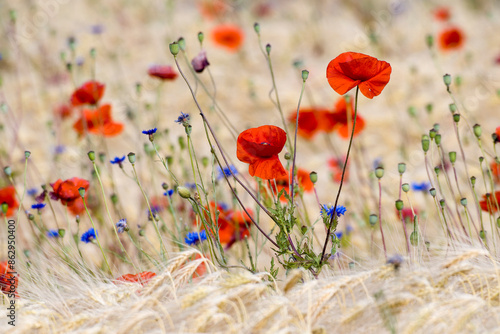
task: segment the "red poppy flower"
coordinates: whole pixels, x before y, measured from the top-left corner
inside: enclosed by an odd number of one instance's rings
[[[455,27],[451,27],[441,32],[439,36],[439,45],[442,50],[451,50],[460,48],[463,44],[465,39],[463,32],[459,28]]]
[[[329,115],[330,113],[328,109],[322,108],[306,108],[300,110],[299,114],[298,131],[297,130],[298,135],[307,139],[312,139],[319,131],[329,132],[333,130],[333,126],[332,119]],[[291,113],[289,117],[289,121],[296,125],[296,111]]]
[[[362,94],[370,99],[380,94],[389,81],[392,69],[389,63],[385,62],[364,54],[352,52],[347,52],[339,55],[328,64],[326,75],[330,86],[339,94],[343,95],[353,88],[358,86]]]
[[[250,209],[246,209],[250,215],[250,217],[244,210],[238,211],[233,211],[228,217],[231,221],[235,228],[235,232],[233,235],[233,239],[236,241],[241,240],[245,237],[250,236],[250,231],[249,229],[252,223],[251,215],[252,217],[254,212]]]
[[[61,118],[61,119],[65,119],[71,116],[72,112],[72,109],[70,105],[66,104],[60,104],[54,111],[55,115]]]
[[[417,214],[418,216],[418,212],[414,207],[413,211],[412,212],[412,209],[408,207],[409,208],[404,208],[401,210],[403,221],[406,223],[413,223],[414,216],[413,213],[414,210],[416,216]],[[398,218],[399,218],[399,211],[397,210],[395,211]]]
[[[152,77],[154,77],[163,80],[171,80],[175,79],[178,75],[174,70],[172,66],[168,65],[152,65],[148,70],[148,74]]]
[[[117,280],[114,281],[128,282],[135,283],[139,283],[144,286],[145,285],[154,277],[156,276],[156,273],[146,271],[139,274],[134,274],[136,275],[130,274],[126,274],[115,279]]]
[[[493,161],[490,165],[490,166],[492,173],[493,178],[496,183],[500,183],[500,163],[498,163],[495,161]]]
[[[335,158],[331,158],[328,162],[328,164],[332,172],[332,178],[335,182],[339,183],[340,182],[342,178],[343,166],[345,159],[346,158],[339,159]],[[348,181],[349,175],[349,162],[345,172],[344,178],[344,182]]]
[[[298,168],[296,177],[298,182],[299,187],[306,192],[311,192],[314,188],[314,183],[310,179],[309,172],[303,169]],[[270,182],[271,186],[276,194],[280,193],[283,188],[286,194],[289,194],[290,189],[289,175],[290,177],[291,169],[289,174],[288,172],[287,175],[277,178],[276,177],[276,182],[277,190],[274,185],[274,182]],[[286,197],[281,195],[279,200],[286,201]]]
[[[17,292],[18,282],[18,276],[15,274],[10,274],[16,270],[11,270],[8,264],[8,260],[0,263],[0,291],[6,294],[13,293],[12,288],[13,286],[14,288],[16,297],[20,297],[19,296]]]
[[[76,200],[81,197],[78,189],[83,187],[87,191],[89,186],[89,181],[76,177],[72,177],[74,178],[63,181],[59,179],[54,183],[51,184],[53,191],[49,194],[53,200],[61,200],[61,203],[65,205],[70,206],[74,205]]]
[[[88,133],[97,134],[101,134],[105,136],[114,136],[120,134],[123,130],[123,124],[119,123],[113,121],[111,114],[111,105],[105,103],[96,110],[84,109],[82,117],[74,123],[73,127],[77,133],[82,137],[85,133],[85,129]],[[86,122],[86,130],[84,125]]]
[[[241,28],[237,26],[228,24],[216,26],[211,32],[211,36],[215,44],[224,48],[232,52],[236,52],[242,46],[244,38],[244,33]]]
[[[483,195],[483,200],[479,202],[481,209],[492,214],[497,211],[497,202],[500,206],[500,191],[496,191],[494,197],[490,194],[487,194]]]
[[[93,105],[97,104],[102,97],[104,93],[105,85],[100,83],[96,81],[88,81],[80,87],[75,90],[71,97],[71,105],[76,106],[87,104]]]
[[[67,208],[74,216],[82,214],[85,210],[85,206],[82,198],[80,197],[76,199],[72,202],[73,203],[67,205]],[[85,196],[85,200],[88,204],[87,199],[88,196],[86,192]]]
[[[352,127],[354,119],[354,102],[351,98],[351,104],[350,111],[347,110],[347,106],[346,102],[344,98],[340,98],[335,105],[334,112],[328,115],[331,119],[334,129],[338,131],[338,132],[341,137],[346,139],[350,137],[352,131]],[[354,133],[354,137],[358,134],[364,129],[365,125],[364,119],[358,114],[356,117],[356,125]],[[348,122],[348,113],[352,114],[350,122]]]
[[[442,21],[447,21],[450,19],[451,15],[448,7],[446,7],[442,6],[444,7],[439,7],[435,9],[434,14],[434,16],[437,20]]]
[[[5,216],[9,217],[13,216],[15,212],[18,208],[19,204],[16,198],[16,195],[14,186],[8,186],[1,189],[0,190],[0,205],[4,203],[8,204],[8,208]]]
[[[257,128],[252,128],[244,131],[238,136],[237,143],[237,158],[241,161],[249,164],[249,174],[264,179],[273,179],[287,174],[279,159],[278,155],[283,148],[286,142],[286,132],[278,127],[270,125],[265,125]]]
[[[218,218],[217,223],[219,237],[219,241],[224,245],[231,241],[232,237],[235,232],[234,226],[228,217],[232,212],[228,210],[218,203],[217,207],[214,202],[210,202],[210,209],[207,207],[205,208],[210,211],[212,216],[212,221],[215,221],[216,211],[218,211]],[[209,228],[207,231],[212,237],[215,236],[215,231]],[[208,222],[210,216],[204,211],[205,218]],[[192,222],[196,225],[196,220]]]
[[[495,144],[496,143],[500,142],[500,127],[497,127],[495,133],[497,136],[495,140]]]
[[[203,0],[198,3],[200,12],[203,17],[207,19],[213,19],[224,16],[228,11],[230,7],[225,1],[221,0]]]

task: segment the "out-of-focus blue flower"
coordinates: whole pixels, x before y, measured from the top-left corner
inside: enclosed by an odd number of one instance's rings
[[[182,111],[181,114],[177,119],[176,121],[175,119],[175,122],[180,124],[184,124],[188,123],[190,118],[189,114],[184,114]]]
[[[196,190],[196,184],[194,183],[185,183],[185,187],[191,190]]]
[[[219,166],[217,169],[217,180],[224,178],[224,174],[227,177],[229,177],[233,175],[237,175],[239,173],[234,165],[230,165],[229,167],[223,167],[222,170]]]
[[[335,234],[336,238],[340,240],[342,238],[343,234],[343,232],[341,231],[337,231],[339,232],[335,232]]]
[[[110,163],[113,164],[119,164],[121,167],[122,162],[125,160],[125,156],[121,157],[120,159],[120,157],[116,157],[112,160],[110,160]]]
[[[31,188],[27,190],[27,194],[30,196],[36,196],[37,192],[38,192],[37,189],[38,188]]]
[[[123,233],[128,226],[127,223],[126,219],[120,219],[116,224],[118,234],[119,233]]]
[[[104,26],[99,24],[96,24],[91,26],[91,33],[97,35],[102,34],[104,31]]]
[[[200,231],[202,232],[189,232],[186,237],[185,240],[186,244],[190,245],[194,245],[207,239],[206,231],[204,230]]]
[[[47,232],[47,236],[50,238],[58,238],[60,236],[58,230],[53,229],[48,231]]]
[[[90,229],[82,234],[81,239],[82,242],[88,243],[90,242],[97,237],[97,231],[94,230],[94,228],[90,228]]]
[[[333,216],[334,212],[334,208],[335,207],[324,204],[323,206],[322,204],[321,214],[325,214],[330,217]],[[337,216],[341,216],[345,214],[346,210],[346,208],[345,207],[340,205],[335,209],[336,213]]]
[[[425,192],[429,190],[431,188],[431,184],[428,182],[424,181],[419,183],[417,182],[413,182],[411,183],[411,187],[413,191],[421,191]]]
[[[172,189],[168,189],[164,194],[164,196],[168,196],[170,197],[174,194],[174,190]]]
[[[152,128],[154,129],[144,130],[142,132],[143,134],[150,135],[150,136],[157,132],[157,128]]]
[[[44,208],[47,205],[44,203],[35,203],[37,204],[32,204],[31,208],[34,209],[40,210]]]

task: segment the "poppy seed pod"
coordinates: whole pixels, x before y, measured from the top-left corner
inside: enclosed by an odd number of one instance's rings
[[[439,123],[435,123],[433,126],[434,130],[437,132],[439,132],[440,128],[440,127]]]
[[[435,137],[437,133],[434,129],[430,129],[432,130],[429,130],[429,136],[432,141]]]
[[[28,218],[30,221],[34,221],[35,217],[34,215],[30,213],[29,215],[28,213]],[[2,212],[3,210],[3,204],[2,206]]]
[[[169,48],[172,55],[177,56],[177,55],[179,52],[179,44],[176,42],[172,42],[174,43],[169,44]]]
[[[422,134],[422,141],[421,139],[422,144],[422,148],[424,152],[427,152],[429,149],[430,143],[429,136],[424,134],[423,136]]]
[[[266,48],[266,52],[269,57],[271,50],[271,45],[268,43],[265,48]]]
[[[201,44],[202,44],[204,39],[204,35],[203,32],[199,32],[197,36],[200,43]]]
[[[417,231],[413,231],[410,235],[410,243],[414,246],[418,246],[419,242],[419,236]]]
[[[495,144],[500,141],[497,134],[495,133],[492,134],[493,143]]]
[[[384,173],[384,168],[382,167],[377,167],[375,170],[375,176],[379,179],[381,179],[383,177]]]
[[[182,37],[180,37],[177,42],[178,42],[178,43],[180,50],[184,51],[186,48],[186,42],[184,38]]]
[[[441,143],[441,134],[438,133],[438,135],[437,133],[434,139],[437,146],[439,146]]]
[[[303,81],[306,81],[308,79],[309,71],[305,70],[303,70],[302,73],[302,77]]]
[[[451,85],[452,79],[450,74],[445,74],[443,77],[444,84],[448,87]]]
[[[398,166],[398,171],[400,175],[401,173],[401,175],[405,173],[406,169],[406,164],[404,163],[399,163]]]
[[[425,108],[428,114],[431,114],[433,110],[433,105],[430,103],[426,105]]]
[[[473,127],[473,130],[476,137],[479,138],[481,136],[482,132],[481,126],[479,124],[475,124]]]
[[[455,151],[451,151],[450,153],[449,151],[449,158],[451,163],[454,164],[456,161],[456,153]]]
[[[202,157],[202,161],[201,159],[203,167],[207,168],[206,167],[208,166],[209,162],[209,158],[207,157]]]
[[[115,194],[113,194],[109,197],[111,198],[111,201],[115,206],[118,202],[118,196]]]
[[[169,188],[167,183],[163,182],[162,184],[162,188],[165,190],[169,190],[167,189]]]
[[[5,168],[4,166],[4,171],[5,175],[9,177],[10,176],[12,175],[12,170],[10,166],[6,166]]]
[[[254,24],[254,31],[258,34],[260,34],[260,24],[256,22]]]
[[[460,120],[460,115],[459,113],[455,113],[454,115],[453,113],[453,119],[455,123],[458,123]]]
[[[369,217],[369,223],[372,227],[376,225],[378,221],[378,216],[375,214],[371,214]]]
[[[90,151],[88,152],[88,156],[90,160],[90,161],[94,162],[95,160],[95,153],[94,151]]]
[[[484,157],[482,156],[480,156],[479,159],[480,164],[482,164],[484,160]]]
[[[64,238],[66,232],[65,229],[58,229],[58,233],[61,238]]]
[[[5,202],[1,204],[1,209],[3,214],[6,214],[8,210],[9,207],[7,203],[5,203]]]
[[[436,189],[435,188],[431,188],[429,191],[431,195],[431,196],[435,197],[436,195]]]
[[[318,176],[316,172],[313,171],[309,174],[311,182],[316,183],[318,179]]]
[[[403,209],[404,205],[403,201],[398,199],[398,200],[395,201],[395,205],[397,210],[400,211]]]
[[[145,236],[145,230],[141,229],[139,231],[139,236]]]
[[[486,239],[486,231],[482,230],[479,232],[479,234],[481,239],[484,240]]]
[[[406,194],[410,189],[410,185],[408,183],[404,183],[403,185],[402,183],[402,189]]]
[[[284,157],[286,160],[290,160],[292,157],[292,155],[288,152],[286,152],[284,156]]]
[[[445,201],[446,200],[442,199],[439,201],[441,208],[444,208],[445,206]]]
[[[429,48],[433,48],[432,47],[434,43],[434,39],[432,35],[427,35],[426,38],[426,43]]]
[[[85,194],[85,189],[84,187],[80,187],[78,190],[79,193],[82,198],[84,198]]]
[[[465,207],[467,206],[467,199],[466,198],[462,198],[460,201],[461,205]]]
[[[434,169],[436,176],[439,176],[440,168],[439,167],[435,167]]]
[[[131,152],[127,155],[127,156],[130,163],[133,164],[136,162],[136,157],[135,153]]]
[[[30,151],[25,151],[25,158],[28,159],[30,157],[31,153]]]
[[[191,195],[189,189],[183,186],[179,186],[177,189],[178,194],[183,198],[187,199],[191,198]]]
[[[474,176],[473,175],[470,179],[472,187],[474,187],[476,182],[476,177]]]

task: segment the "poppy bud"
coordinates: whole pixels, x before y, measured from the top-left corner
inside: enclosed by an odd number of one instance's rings
[[[452,114],[456,112],[457,109],[455,104],[454,103],[450,103],[452,104],[449,104],[449,109]]]
[[[441,142],[441,134],[437,133],[439,134],[436,134],[435,138],[435,142],[437,146],[439,146]]]
[[[404,183],[403,185],[402,183],[402,189],[406,194],[410,189],[410,185],[408,183]]]
[[[428,47],[428,48],[432,48],[434,41],[434,39],[432,35],[427,35],[426,38],[426,43]]]
[[[430,129],[432,130],[429,130],[429,136],[432,141],[434,139],[436,135],[436,131],[434,129]]]
[[[201,32],[198,32],[197,36],[200,44],[202,44],[204,39],[204,35],[203,32],[199,31]]]
[[[434,169],[436,176],[439,176],[440,168],[439,167],[435,167]]]
[[[118,196],[115,194],[113,194],[109,197],[111,198],[111,201],[115,206],[118,202]]]
[[[451,75],[447,74],[446,73],[443,77],[444,84],[448,87],[451,85],[451,79],[452,81]]]
[[[95,152],[93,151],[89,151],[88,154],[89,159],[93,162],[95,161]]]
[[[302,73],[302,78],[304,82],[308,79],[309,71],[305,70],[303,70]]]
[[[177,42],[178,42],[178,43],[180,50],[185,51],[186,47],[186,42],[184,38],[182,37],[180,37]]]
[[[479,124],[475,124],[473,127],[473,130],[476,137],[479,138],[481,136],[482,132],[481,126]]]
[[[5,202],[4,201],[1,205],[1,209],[4,214],[6,214],[8,210],[8,204]]]
[[[428,114],[431,114],[433,110],[433,105],[430,103],[426,105],[425,108]]]
[[[414,246],[418,246],[419,242],[419,236],[417,231],[413,231],[410,235],[410,243]]]
[[[139,236],[145,236],[145,230],[141,229],[139,231]]]
[[[186,144],[183,136],[179,136],[178,139],[178,143],[180,147],[181,150],[184,150],[186,146]]]
[[[268,42],[268,44],[266,44],[266,52],[269,57],[271,50],[271,46]]]
[[[445,201],[446,200],[442,199],[439,201],[441,208],[444,208],[445,206]]]
[[[481,239],[484,240],[486,239],[486,231],[482,230],[479,232],[479,234]]]
[[[30,157],[31,153],[30,151],[25,151],[25,158],[28,159]]]
[[[433,126],[434,130],[437,132],[439,132],[440,127],[439,123],[435,123]]]
[[[58,233],[61,238],[64,238],[66,232],[65,229],[58,229]]]
[[[10,166],[6,166],[5,168],[4,166],[4,172],[6,176],[10,177],[12,175],[12,171]]]
[[[484,162],[484,157],[482,156],[480,156],[479,159],[480,164],[482,164],[483,160]]]
[[[179,52],[179,44],[176,42],[172,42],[174,43],[169,44],[169,48],[172,55],[174,55],[175,58]]]
[[[398,200],[395,201],[395,205],[397,210],[400,211],[403,209],[404,205],[403,201],[398,199]]]
[[[435,188],[431,188],[429,191],[432,196],[435,197],[436,195],[436,189]]]
[[[34,215],[30,213],[29,215],[28,213],[28,218],[30,221],[34,221],[35,217]]]
[[[167,189],[169,188],[167,183],[163,182],[162,184],[162,188],[165,190],[169,190]]]
[[[450,153],[449,151],[449,158],[451,163],[454,164],[456,161],[456,153],[455,151],[451,151]]]
[[[85,195],[85,189],[84,187],[80,187],[78,190],[81,197],[83,198]]]
[[[314,171],[313,171],[309,174],[311,182],[315,184],[317,182],[318,178],[318,176],[316,172]]]
[[[378,216],[375,214],[371,214],[369,217],[369,223],[372,227],[376,225],[378,221]]]
[[[382,167],[377,167],[375,170],[375,176],[379,179],[381,179],[383,177],[384,173],[384,168]]]
[[[426,152],[430,149],[429,148],[430,143],[429,136],[426,135],[422,135],[422,148],[424,152]]]
[[[406,164],[404,163],[399,163],[398,166],[398,171],[400,175],[401,173],[401,175],[405,173],[406,169]]]
[[[207,168],[206,167],[208,166],[209,162],[209,158],[207,157],[202,157],[202,160],[201,160],[203,167]]]
[[[284,157],[286,160],[290,160],[292,157],[292,155],[288,152],[286,152],[284,156]]]
[[[136,162],[136,157],[135,153],[131,152],[127,155],[127,156],[130,163],[133,164]]]
[[[460,120],[460,115],[459,113],[455,113],[454,115],[453,113],[453,118],[454,122],[458,123]]]
[[[258,34],[260,34],[260,24],[256,22],[254,24],[254,31]]]
[[[476,177],[474,176],[473,175],[470,179],[472,187],[474,187],[476,182]]]
[[[466,198],[462,198],[460,201],[461,205],[465,207],[467,206],[467,199]]]
[[[177,189],[178,194],[183,198],[188,199],[192,196],[191,195],[189,189],[185,187],[181,186],[180,185]]]

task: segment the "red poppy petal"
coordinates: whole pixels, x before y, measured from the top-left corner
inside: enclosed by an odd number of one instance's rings
[[[260,159],[253,163],[249,167],[249,175],[254,176],[264,179],[273,179],[281,176],[286,175],[286,171],[280,161],[277,155],[267,159]]]

